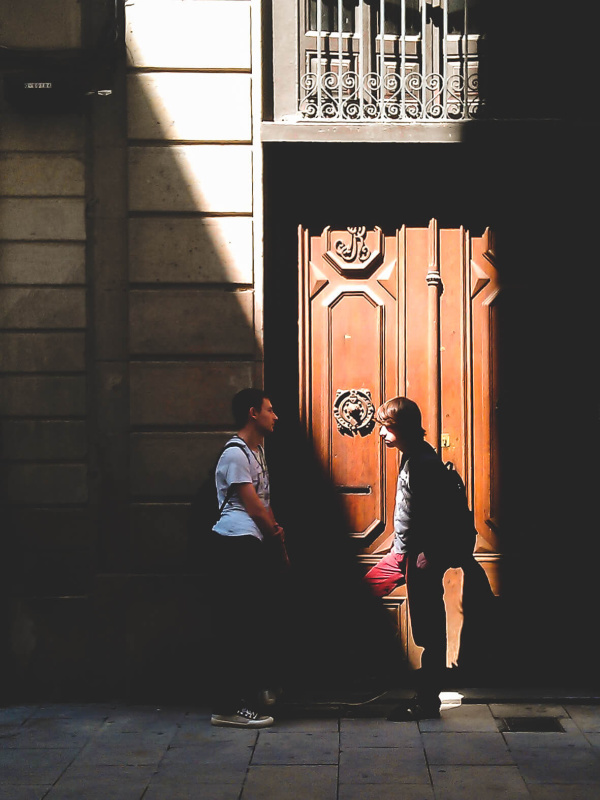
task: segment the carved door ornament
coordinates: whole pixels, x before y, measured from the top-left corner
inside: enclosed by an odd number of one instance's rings
[[[343,260],[350,263],[354,262],[358,259],[360,262],[364,262],[370,257],[371,253],[366,243],[366,226],[350,227],[347,229],[352,239],[349,244],[339,239],[335,244],[335,250],[337,254],[341,256]]]
[[[372,432],[375,424],[375,408],[373,404],[370,391],[365,389],[346,389],[337,391],[333,407],[333,412],[337,423],[338,431],[343,435],[354,436],[358,435],[365,436]]]
[[[369,277],[383,263],[385,247],[383,233],[379,227],[369,230],[364,226],[354,226],[346,229],[341,236],[339,231],[333,233],[328,226],[323,233],[324,243],[323,251],[325,259],[339,274],[348,278],[362,278]]]

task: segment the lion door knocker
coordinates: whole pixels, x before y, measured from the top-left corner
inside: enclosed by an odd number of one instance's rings
[[[357,435],[366,436],[373,430],[375,423],[375,410],[372,400],[370,391],[363,389],[350,389],[346,390],[338,390],[334,401],[333,412],[337,423],[338,431],[343,435],[353,436]]]

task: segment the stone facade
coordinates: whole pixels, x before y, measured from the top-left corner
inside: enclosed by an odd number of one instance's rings
[[[586,56],[596,49],[577,42],[577,71],[563,68],[552,17],[522,3],[516,25],[508,25],[506,3],[490,3],[498,17],[487,44],[502,68],[485,76],[506,117],[470,124],[337,124],[302,122],[297,119],[296,29],[294,0],[118,0],[115,65],[109,71],[112,94],[84,96],[74,108],[24,112],[0,94],[0,494],[3,501],[0,658],[10,699],[201,696],[207,662],[207,599],[188,559],[187,518],[189,498],[233,427],[229,399],[241,387],[261,384],[270,370],[284,385],[290,417],[297,411],[297,225],[379,223],[426,226],[432,216],[463,226],[465,209],[478,224],[498,223],[509,321],[501,336],[505,355],[500,417],[507,466],[501,478],[510,522],[501,533],[506,561],[503,590],[511,615],[505,625],[507,662],[533,655],[532,680],[557,663],[569,676],[597,675],[598,658],[588,621],[597,615],[595,539],[596,470],[587,467],[597,426],[595,371],[597,270],[589,265],[596,220],[584,184],[593,189],[597,165],[597,112],[589,104],[589,85]],[[361,607],[343,582],[327,594],[323,586],[340,568],[340,533],[305,525],[296,629],[303,660],[321,677],[325,653],[351,637]],[[0,79],[16,70],[4,48],[60,50],[66,60],[82,45],[94,50],[114,3],[104,0],[0,0]],[[288,442],[273,442],[273,453],[287,459]],[[288,505],[296,509],[298,485],[289,486]],[[343,653],[330,667],[333,685],[338,678]],[[370,669],[369,647],[360,654]]]
[[[142,685],[149,657],[157,663],[174,648],[191,657],[204,632],[202,604],[187,577],[187,502],[232,427],[229,399],[239,389],[262,381],[261,311],[254,278],[260,272],[261,164],[255,133],[260,115],[258,37],[261,4],[248,0],[148,0],[119,5],[119,53],[111,97],[88,97],[72,113],[24,113],[2,101],[0,133],[0,341],[3,489],[7,511],[4,613],[10,679],[25,695],[58,696],[129,691]],[[35,2],[2,4],[4,46],[73,49],[92,41],[106,20],[106,4],[92,0],[55,4]],[[169,677],[159,666],[163,688]]]

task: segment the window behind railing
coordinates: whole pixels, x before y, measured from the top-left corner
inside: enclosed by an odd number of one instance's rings
[[[483,39],[481,12],[484,0],[337,0],[301,0],[300,17],[300,82],[299,111],[305,119],[335,121],[448,121],[472,119],[482,114],[483,103],[479,93],[479,64]]]

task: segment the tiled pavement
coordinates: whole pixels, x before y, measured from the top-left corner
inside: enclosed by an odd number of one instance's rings
[[[365,704],[282,705],[274,728],[257,731],[211,728],[206,709],[100,704],[25,705],[0,708],[0,800],[260,800],[496,800],[600,800],[600,703],[592,697],[521,698],[465,694],[447,697],[440,720],[404,723],[388,723],[384,716],[396,699],[392,693]],[[506,727],[525,717],[524,728],[541,727],[548,718],[563,730],[510,732]]]

